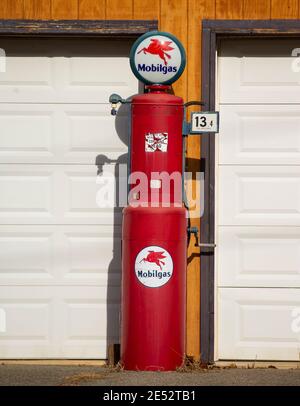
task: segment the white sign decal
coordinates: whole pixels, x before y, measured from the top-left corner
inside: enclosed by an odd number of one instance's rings
[[[192,113],[191,129],[191,133],[199,133],[203,132],[204,133],[213,132],[217,133],[219,130],[219,116],[218,112],[202,112],[196,113]]]
[[[148,246],[140,251],[136,258],[135,263],[135,272],[138,279],[145,286],[153,288],[160,287],[164,285],[168,282],[172,275],[173,271],[173,261],[171,256],[168,251],[161,247],[157,246]]]
[[[147,133],[145,136],[145,151],[148,152],[154,152],[156,151],[167,152],[168,142],[168,133],[164,132],[165,133]]]

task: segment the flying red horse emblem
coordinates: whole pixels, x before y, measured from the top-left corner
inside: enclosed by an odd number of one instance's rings
[[[142,52],[145,54],[149,53],[150,54],[157,55],[163,60],[165,65],[169,64],[166,58],[171,59],[171,56],[165,51],[170,51],[174,49],[174,48],[169,45],[172,44],[172,41],[161,41],[158,39],[154,38],[150,40],[151,42],[147,48],[145,47],[138,52],[138,54]]]
[[[162,271],[162,266],[160,265],[165,265],[165,263],[161,260],[167,257],[163,255],[165,251],[157,252],[150,250],[145,258],[144,258],[139,262],[147,262],[154,263],[159,266]]]

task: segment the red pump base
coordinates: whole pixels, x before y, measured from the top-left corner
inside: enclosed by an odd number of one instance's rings
[[[185,351],[186,287],[186,263],[187,227],[186,210],[180,207],[160,208],[126,207],[123,212],[122,279],[121,349],[121,362],[126,370],[138,370],[171,371],[182,365],[184,361]]]

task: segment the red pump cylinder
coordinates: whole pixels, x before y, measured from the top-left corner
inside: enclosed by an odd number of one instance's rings
[[[147,176],[148,182],[138,188],[142,191],[137,196],[132,194],[129,199],[131,201],[138,200],[142,202],[162,203],[162,201],[181,205],[182,201],[182,183],[183,157],[182,127],[184,107],[182,98],[169,94],[165,92],[170,86],[154,86],[148,86],[151,92],[134,96],[131,103],[131,150],[130,171],[133,177],[133,181],[135,180],[134,176],[143,173]],[[167,187],[170,180],[170,188]]]
[[[187,243],[186,232],[187,228],[186,213],[185,208],[156,208],[128,207],[124,209],[123,226],[122,284],[121,345],[121,360],[125,369],[132,370],[159,370],[163,371],[174,370],[184,363],[185,346],[186,286],[186,249]],[[155,253],[160,253],[157,258]]]
[[[148,190],[143,197],[135,198],[134,193],[129,199],[129,206],[123,210],[122,243],[122,288],[121,311],[121,362],[126,370],[174,370],[183,364],[185,353],[186,283],[187,211],[182,206],[182,199],[173,190],[165,191],[158,182],[157,173],[165,172],[170,175],[175,172],[179,173],[180,191],[181,189],[182,161],[182,136],[183,102],[181,98],[165,93],[153,86],[150,93],[133,97],[132,102],[131,169],[132,176],[138,171],[146,175],[149,183],[144,187]],[[160,192],[156,195],[155,206],[150,198],[153,190]],[[164,198],[169,201],[169,207],[163,207]],[[139,205],[133,207],[132,203],[138,201]]]

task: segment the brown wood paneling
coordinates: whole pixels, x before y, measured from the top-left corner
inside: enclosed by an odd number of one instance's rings
[[[245,19],[269,19],[271,15],[271,0],[244,0],[244,15],[243,15]]]
[[[52,19],[77,19],[78,17],[78,0],[51,0],[51,15]]]
[[[160,0],[134,0],[133,3],[133,18],[136,19],[157,19],[159,18],[160,10]]]
[[[215,2],[211,0],[189,0],[188,3],[189,16],[188,23],[188,45],[187,50],[188,72],[188,96],[189,100],[196,99],[196,100],[200,98],[201,63],[201,41],[202,19],[215,19]]]
[[[210,0],[188,0],[188,7],[189,14],[188,25],[188,41],[187,56],[188,64],[187,68],[188,76],[188,100],[201,100],[201,36],[202,18],[215,18],[215,2]],[[188,256],[189,260],[187,276],[187,355],[192,357],[197,360],[200,358],[200,260],[200,252],[199,248],[195,247],[195,237],[192,235],[188,250]],[[189,159],[187,161],[187,170],[190,172],[200,172],[200,137],[196,136],[189,136],[187,143],[187,155]],[[199,215],[191,220],[191,226],[196,227],[200,230],[200,220]],[[196,189],[196,181],[192,180],[192,188]],[[191,110],[196,111],[195,107]]]
[[[219,19],[242,19],[243,17],[243,1],[241,0],[216,0],[216,18]]]
[[[294,19],[298,18],[299,6],[299,1],[297,0],[271,0],[271,18],[274,19]]]
[[[106,0],[106,19],[132,19],[133,17],[133,0],[123,0],[119,1],[115,0]]]
[[[79,19],[105,19],[105,4],[106,4],[105,0],[79,0]]]
[[[0,18],[7,19],[16,19],[23,18],[23,0],[1,0],[0,7]]]
[[[175,35],[182,43],[185,49],[187,49],[187,22],[188,18],[187,9],[187,0],[161,0],[161,12],[160,29],[171,33]],[[173,86],[174,91],[177,95],[183,97],[186,101],[187,95],[187,68],[181,77]]]
[[[51,0],[24,0],[24,18],[27,19],[50,19],[51,17]]]

